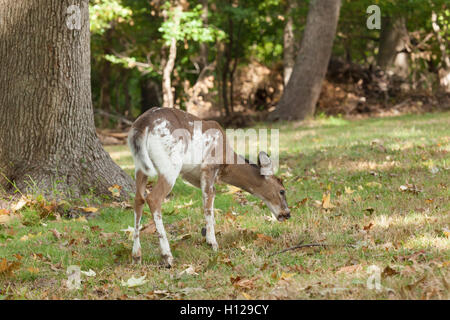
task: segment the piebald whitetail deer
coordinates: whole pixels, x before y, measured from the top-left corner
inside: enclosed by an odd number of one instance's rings
[[[215,237],[214,224],[214,204],[215,191],[214,184],[218,180],[242,189],[262,199],[280,222],[291,217],[286,200],[285,189],[280,179],[274,176],[272,161],[265,152],[260,152],[258,156],[258,164],[253,164],[241,156],[237,155],[226,140],[226,136],[220,125],[214,121],[204,121],[188,113],[176,109],[160,108],[153,108],[140,116],[134,123],[128,135],[128,142],[135,163],[136,191],[134,207],[135,220],[134,241],[132,252],[133,263],[141,263],[141,249],[139,236],[140,222],[145,202],[149,205],[159,237],[160,248],[164,264],[169,267],[174,263],[162,219],[161,204],[172,189],[178,176],[182,176],[184,180],[201,189],[202,193],[204,214],[206,221],[206,241],[216,252],[218,245]],[[157,180],[148,196],[144,195],[148,178],[158,176]],[[201,124],[200,131],[194,123]]]

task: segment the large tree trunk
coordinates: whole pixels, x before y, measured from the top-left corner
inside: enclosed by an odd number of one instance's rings
[[[409,71],[408,54],[406,50],[406,46],[408,39],[408,32],[406,28],[405,17],[397,17],[395,18],[387,17],[383,19],[382,30],[380,36],[379,50],[377,58],[377,63],[380,68],[385,71],[390,71],[401,77],[408,77]]]
[[[322,83],[326,73],[335,36],[339,15],[341,0],[311,0],[306,26],[302,40],[301,45],[291,76],[276,110],[270,115],[269,119],[301,120],[313,115],[315,111],[315,107],[321,91]]]
[[[101,145],[95,132],[90,85],[90,38],[88,0],[40,0],[26,1],[0,0],[0,16],[2,20],[0,27],[0,125],[0,183],[6,190],[11,190],[13,185],[22,190],[36,191],[51,195],[51,191],[57,190],[66,196],[75,197],[93,190],[98,194],[109,194],[108,187],[114,184],[122,185],[123,190],[132,191],[134,183],[131,178],[116,165]],[[66,11],[72,4],[79,8],[81,28],[70,28],[69,18],[77,17],[77,11]]]

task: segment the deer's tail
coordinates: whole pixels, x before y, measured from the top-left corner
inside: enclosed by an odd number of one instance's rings
[[[147,129],[143,132],[132,127],[128,135],[128,144],[130,149],[134,160],[135,168],[135,172],[142,171],[146,176],[153,177],[157,175],[154,165],[149,156],[146,143],[148,136]]]

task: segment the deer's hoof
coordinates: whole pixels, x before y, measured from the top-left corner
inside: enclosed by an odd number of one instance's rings
[[[142,259],[141,255],[137,256],[132,256],[132,263],[136,265],[140,264],[142,263]]]
[[[163,267],[167,268],[171,268],[173,266],[174,262],[173,263],[173,258],[172,256],[168,256],[164,255],[162,258],[162,259],[161,263]]]
[[[218,247],[219,248],[217,243],[216,242],[214,243],[207,243],[212,247],[213,251],[218,251]]]

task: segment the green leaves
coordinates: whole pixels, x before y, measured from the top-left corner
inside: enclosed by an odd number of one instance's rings
[[[94,4],[89,6],[90,18],[90,22],[91,32],[96,33],[103,34],[107,29],[111,28],[113,23],[129,22],[133,13],[131,9],[123,6],[121,0],[93,0]]]
[[[157,30],[162,34],[163,39],[166,41],[166,44],[170,44],[171,39],[174,38],[178,41],[187,40],[192,40],[196,42],[213,42],[224,38],[226,33],[213,26],[204,26],[201,16],[202,12],[202,6],[198,5],[191,11],[182,11],[179,7],[173,8],[166,2],[165,9],[168,13],[166,21],[162,23],[161,27]],[[175,22],[178,18],[179,23]]]

